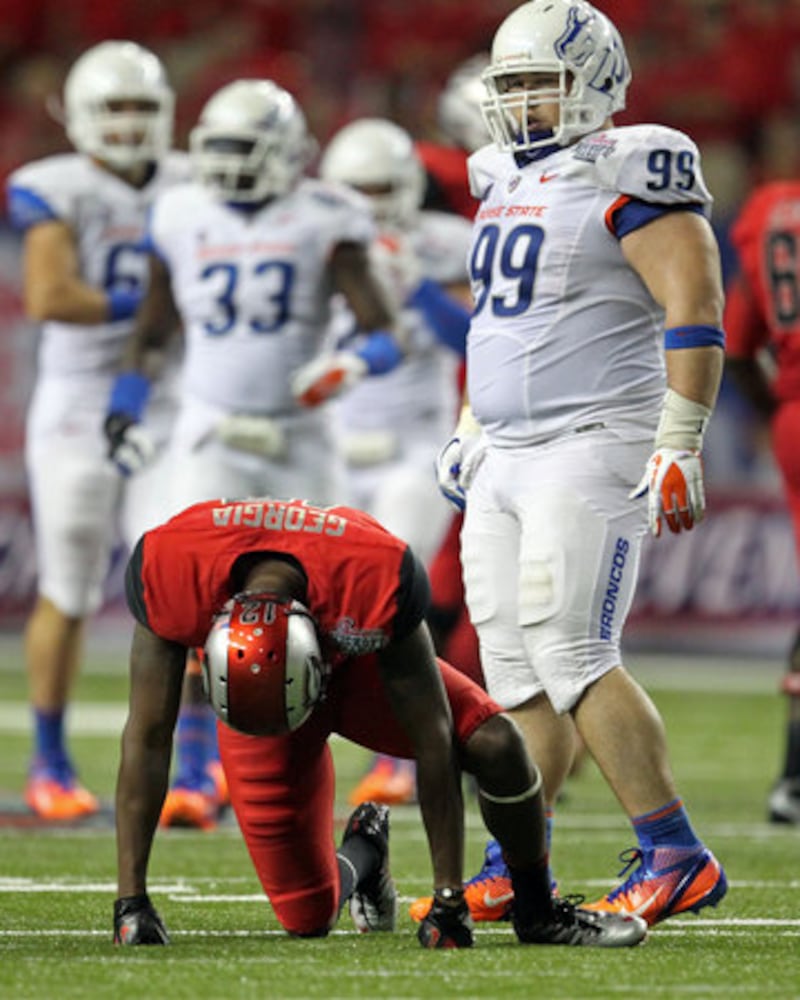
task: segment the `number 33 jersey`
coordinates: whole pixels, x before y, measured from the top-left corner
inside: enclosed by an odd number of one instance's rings
[[[591,423],[633,419],[652,410],[653,428],[665,385],[662,344],[664,313],[622,254],[620,239],[666,212],[681,208],[710,214],[711,197],[702,178],[697,147],[684,134],[658,125],[610,128],[532,162],[487,145],[469,158],[471,192],[480,200],[468,262],[475,307],[468,339],[468,388],[472,408],[493,442],[501,446],[543,441]]]
[[[184,323],[185,347],[183,387],[189,395],[230,411],[286,413],[297,408],[289,389],[289,374],[319,352],[328,320],[332,291],[327,266],[337,243],[369,243],[375,234],[367,200],[348,189],[305,178],[288,194],[248,211],[224,204],[196,183],[187,184],[171,190],[155,204],[150,225],[150,250],[163,259],[171,274],[173,296]]]

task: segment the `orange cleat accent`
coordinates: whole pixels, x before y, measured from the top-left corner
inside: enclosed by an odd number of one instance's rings
[[[97,813],[100,807],[98,799],[72,777],[65,783],[43,773],[31,775],[27,783],[25,791],[25,800],[30,809],[44,820],[58,822],[78,819]]]
[[[504,862],[499,844],[492,839],[487,845],[483,865],[480,871],[464,884],[464,895],[473,921],[489,922],[510,919],[514,893],[508,869]],[[418,898],[409,906],[409,914],[414,921],[421,922],[427,914],[432,904],[432,896]]]
[[[200,788],[190,788],[183,784],[177,784],[170,789],[163,805],[160,820],[161,827],[171,827],[194,828],[209,830],[215,827],[221,814],[231,804],[227,780],[221,762],[215,759],[207,764],[205,771],[206,778]]]
[[[165,799],[159,822],[160,827],[175,827],[208,830],[216,828],[219,809],[216,794],[209,794],[205,792],[178,787],[170,789]]]
[[[483,878],[465,884],[465,898],[473,921],[480,922],[500,921],[509,919],[514,896],[511,880],[507,876],[489,875]],[[409,906],[409,915],[415,922],[421,922],[428,913],[432,904],[432,896],[418,898]]]
[[[638,861],[638,866],[622,884],[600,900],[582,906],[585,910],[617,913],[622,915],[643,917],[650,926],[681,912],[697,912],[707,906],[716,906],[727,892],[727,880],[721,865],[710,851],[704,848],[689,854],[683,849],[657,848],[646,856],[638,848],[623,853],[619,859],[627,864],[620,874],[624,875]],[[661,867],[655,867],[653,862],[664,862]]]
[[[355,806],[370,801],[388,805],[398,805],[412,803],[416,800],[416,779],[415,766],[409,761],[380,756],[375,763],[348,796],[349,803]]]
[[[206,768],[206,774],[213,780],[216,792],[218,808],[221,810],[230,805],[230,797],[227,779],[224,770],[220,761],[216,760],[209,763]]]

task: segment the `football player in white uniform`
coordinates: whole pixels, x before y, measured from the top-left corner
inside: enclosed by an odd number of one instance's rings
[[[373,515],[391,531],[406,540],[427,566],[440,545],[451,518],[446,505],[441,504],[433,471],[442,438],[448,433],[457,410],[456,370],[464,349],[469,316],[463,302],[469,298],[466,264],[472,226],[460,216],[436,211],[420,211],[424,190],[424,169],[407,132],[386,118],[363,118],[346,125],[333,136],[320,161],[321,178],[346,184],[369,197],[380,235],[372,248],[377,270],[400,312],[406,356],[403,364],[381,379],[364,380],[336,402],[337,441],[346,472],[346,502]],[[414,762],[379,755],[349,797],[353,805],[370,800],[393,804],[412,801],[416,793]],[[340,346],[359,342],[348,310],[335,318],[334,329]]]
[[[96,812],[98,800],[80,784],[65,744],[64,717],[81,656],[85,618],[98,608],[121,513],[124,538],[130,542],[163,517],[153,479],[161,473],[157,462],[143,481],[124,483],[107,458],[102,426],[109,392],[146,280],[145,255],[141,247],[146,213],[156,193],[188,175],[186,156],[170,152],[174,98],[162,65],[153,53],[129,41],[108,41],[89,49],[73,65],[64,84],[65,129],[76,151],[30,163],[13,172],[7,184],[10,221],[24,233],[24,301],[27,315],[42,324],[37,377],[27,421],[26,458],[36,541],[39,595],[26,627],[25,649],[34,722],[34,753],[25,795],[29,806],[44,819],[65,820]],[[165,384],[151,414],[151,438],[165,436],[171,408]]]
[[[302,497],[327,505],[338,495],[340,479],[330,417],[320,405],[367,374],[384,374],[403,358],[390,329],[395,317],[390,302],[370,269],[367,252],[375,231],[368,201],[353,191],[303,175],[315,149],[301,109],[287,91],[268,80],[236,80],[217,91],[206,104],[189,140],[194,179],[169,191],[155,203],[149,220],[150,281],[123,367],[112,394],[106,428],[115,462],[135,472],[148,456],[140,423],[150,392],[149,352],[160,352],[175,330],[182,325],[185,347],[180,406],[169,451],[172,468],[170,499],[173,512],[193,502],[224,496]],[[179,720],[177,771],[162,814],[162,823],[208,827],[216,821],[214,769],[217,756],[214,717],[203,697],[197,668]],[[337,291],[343,294],[364,336],[353,350],[321,353],[330,318],[331,300]]]
[[[467,381],[470,404],[439,459],[440,484],[447,495],[466,508],[461,545],[468,607],[478,631],[488,691],[516,718],[542,771],[551,804],[571,765],[575,725],[633,825],[638,845],[625,859],[634,870],[620,886],[593,905],[596,909],[638,912],[650,923],[720,902],[727,888],[723,869],[693,831],[671,774],[663,724],[648,696],[621,666],[620,635],[632,598],[644,533],[689,530],[704,517],[701,442],[717,394],[723,362],[722,295],[719,254],[708,220],[710,205],[695,144],[680,132],[654,125],[614,127],[611,115],[623,108],[631,70],[614,24],[584,0],[532,0],[508,15],[494,37],[483,109],[494,142],[471,156],[469,170],[473,193],[480,199],[469,263],[475,307],[467,342]],[[495,917],[508,910],[510,895],[501,858],[493,865],[488,853],[483,880],[475,881],[474,895],[492,902]]]

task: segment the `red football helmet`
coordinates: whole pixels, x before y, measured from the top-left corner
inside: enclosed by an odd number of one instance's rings
[[[326,671],[322,661],[315,623],[307,608],[297,600],[283,598],[273,593],[241,593],[232,597],[216,617],[206,641],[203,659],[204,681],[209,699],[217,715],[232,728],[250,735],[280,735],[297,729],[308,717],[323,695]]]

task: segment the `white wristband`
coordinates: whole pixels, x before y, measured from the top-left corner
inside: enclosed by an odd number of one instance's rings
[[[712,412],[710,408],[687,398],[668,388],[665,395],[656,435],[655,446],[699,452],[702,448],[704,434]]]
[[[465,403],[462,407],[455,433],[457,437],[476,436],[481,434],[482,428],[475,418],[469,404]]]

